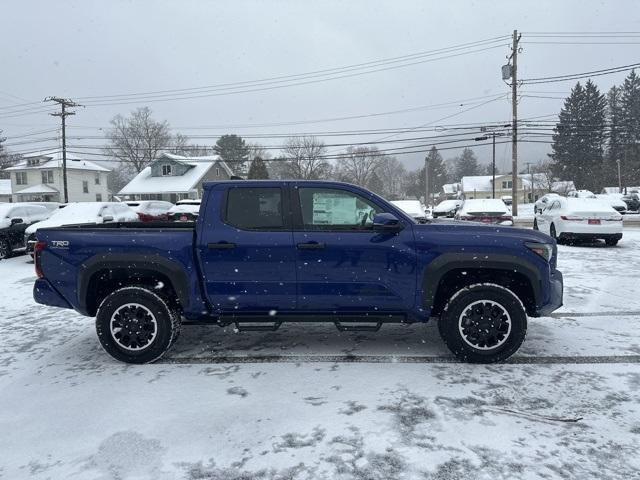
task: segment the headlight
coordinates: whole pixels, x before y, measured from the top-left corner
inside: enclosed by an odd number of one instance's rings
[[[525,242],[525,246],[535,253],[539,255],[544,258],[548,263],[553,255],[553,245],[551,244],[532,242]]]

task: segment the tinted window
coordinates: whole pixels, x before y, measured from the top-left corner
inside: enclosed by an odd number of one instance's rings
[[[322,230],[332,229],[351,230],[370,229],[373,224],[373,216],[382,211],[369,201],[358,195],[344,190],[324,188],[299,188],[299,196],[304,228]]]
[[[282,209],[282,196],[281,189],[277,188],[233,188],[228,191],[226,209],[225,222],[238,228],[250,230],[258,229],[262,230],[283,228],[284,224]]]

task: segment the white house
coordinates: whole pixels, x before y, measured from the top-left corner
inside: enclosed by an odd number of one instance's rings
[[[0,202],[12,202],[11,179],[0,179]]]
[[[11,174],[11,186],[13,201],[53,201],[64,202],[63,175],[63,161],[61,152],[39,152],[23,156],[22,160],[15,165],[6,169]],[[73,155],[67,154],[67,189],[69,202],[108,201],[107,176],[109,169],[92,162]]]
[[[517,194],[519,203],[529,203],[534,202],[545,193],[549,193],[549,185],[547,176],[544,174],[521,174],[517,176]],[[461,190],[465,199],[476,199],[491,198],[493,191],[492,187],[493,179],[493,175],[485,175],[481,176],[466,176],[461,179]],[[505,196],[512,196],[512,174],[502,174],[495,177],[495,191],[496,199]],[[551,191],[558,193],[567,193],[567,191],[575,189],[572,181],[564,181],[560,182],[552,182]]]
[[[135,200],[163,200],[173,202],[183,199],[192,199],[201,198],[203,181],[228,180],[233,174],[231,168],[217,156],[188,157],[166,153],[162,153],[152,164],[144,169],[135,177],[120,191],[119,195]]]

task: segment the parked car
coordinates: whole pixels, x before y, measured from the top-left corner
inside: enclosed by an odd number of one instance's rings
[[[177,202],[168,212],[168,219],[171,221],[178,221],[182,222],[195,221],[198,216],[200,208],[201,200],[197,199],[185,199]]]
[[[420,223],[426,223],[428,219],[426,211],[426,207],[418,200],[398,200],[396,201],[391,201],[390,203],[396,206],[411,216]]]
[[[622,221],[622,215],[606,204],[596,199],[582,198],[565,198],[561,197],[552,201],[550,205],[540,214],[536,215],[534,222],[534,229],[548,234],[559,243],[567,241],[604,239],[607,245],[615,246],[622,237],[623,226]]]
[[[68,204],[63,208],[58,209],[49,217],[45,220],[34,224],[24,230],[24,237],[27,253],[33,255],[33,250],[36,240],[36,232],[41,228],[55,227],[67,225],[86,224],[96,224],[118,222],[138,221],[137,214],[127,205],[123,203],[111,202],[78,202]]]
[[[307,181],[246,181],[205,182],[201,221],[191,224],[127,224],[48,228],[39,231],[36,245],[34,299],[40,304],[73,309],[86,316],[96,316],[97,337],[106,351],[121,362],[150,363],[162,357],[176,341],[182,321],[224,326],[234,323],[239,330],[277,329],[283,321],[327,320],[342,330],[377,330],[386,322],[425,322],[437,316],[440,335],[453,354],[463,361],[489,363],[506,359],[518,349],[525,337],[527,316],[545,316],[562,305],[562,275],[556,268],[557,248],[551,238],[539,232],[460,222],[420,224],[397,207],[361,187],[337,182]]]
[[[509,226],[513,226],[513,218],[509,208],[501,199],[466,199],[463,204],[454,217],[458,220],[471,221]]]
[[[138,219],[143,222],[152,221],[159,221],[168,220],[170,209],[175,205],[169,202],[156,200],[143,200],[141,201],[128,201],[124,202],[138,215]]]
[[[540,213],[548,206],[550,201],[553,199],[560,197],[560,195],[556,193],[547,193],[541,197],[535,202],[534,207],[534,213]]]
[[[596,198],[600,200],[604,203],[611,206],[616,211],[621,214],[627,214],[627,205],[622,199],[622,194],[596,194]]]
[[[640,208],[640,195],[637,193],[629,193],[622,196],[621,199],[626,203],[628,211],[633,211],[637,212]]]
[[[59,209],[67,205],[65,203],[53,202],[25,202],[31,204],[29,205],[34,205],[43,206],[49,210],[49,211],[54,212]]]
[[[51,215],[51,212],[43,206],[28,204],[30,203],[2,203],[0,206],[0,260],[10,257],[14,251],[25,247],[24,236],[25,229],[31,225],[47,218]]]
[[[454,218],[456,212],[463,202],[464,201],[456,199],[454,200],[445,200],[441,202],[433,208],[432,213],[433,218],[443,217]]]
[[[504,205],[511,206],[512,204],[512,196],[507,195],[505,196],[501,196],[501,198],[500,199],[506,204]]]
[[[596,197],[594,193],[589,190],[574,190],[567,193],[567,197],[570,198],[584,198],[595,199]]]

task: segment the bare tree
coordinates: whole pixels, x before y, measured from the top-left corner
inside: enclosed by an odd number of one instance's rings
[[[327,179],[331,174],[332,167],[325,157],[326,149],[323,142],[312,136],[305,137],[292,137],[287,140],[283,149],[285,160],[281,166],[283,178],[307,179]]]
[[[375,173],[381,162],[382,155],[376,147],[353,147],[349,146],[344,154],[339,157],[336,169],[336,176],[342,181],[349,182],[364,187],[368,187]]]
[[[404,179],[406,175],[406,168],[395,157],[386,155],[381,158],[381,159],[376,172],[379,178],[383,179],[383,186],[382,195],[389,200],[400,199],[405,196],[404,187]]]
[[[168,150],[171,153],[184,156],[193,157],[212,155],[214,152],[213,147],[210,147],[203,145],[194,144],[190,143],[189,137],[180,133],[178,133],[173,137],[171,145]]]
[[[164,121],[160,122],[153,119],[149,108],[145,107],[136,109],[127,119],[118,115],[111,120],[112,129],[106,134],[109,144],[106,149],[106,154],[113,157],[138,173],[151,163],[162,151],[166,150],[171,146],[172,140],[168,123]]]
[[[555,167],[552,161],[548,160],[533,167],[532,169],[537,175],[538,179],[536,182],[536,187],[539,187],[543,189],[547,192],[552,192],[553,187],[556,180],[554,173]]]

